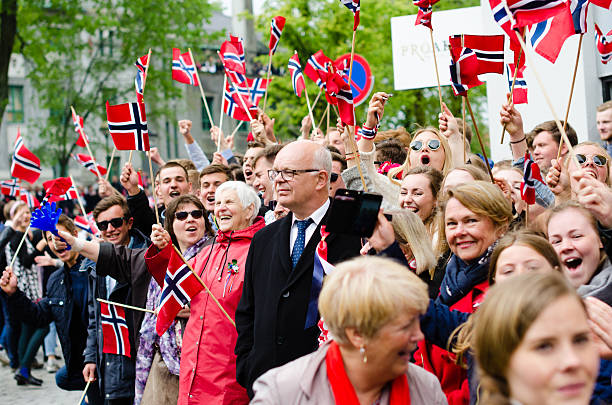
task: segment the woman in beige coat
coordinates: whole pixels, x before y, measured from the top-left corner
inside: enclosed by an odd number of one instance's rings
[[[325,279],[319,299],[319,310],[333,338],[317,351],[264,374],[254,384],[255,395],[251,404],[326,404],[431,405],[448,404],[435,376],[409,362],[410,356],[423,336],[420,330],[419,318],[426,310],[428,303],[427,286],[414,274],[406,268],[389,259],[367,256],[342,263]]]

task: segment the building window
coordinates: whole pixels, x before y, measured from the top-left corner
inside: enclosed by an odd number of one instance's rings
[[[601,79],[602,83],[602,87],[603,99],[604,102],[608,101],[612,99],[612,76],[608,76]]]
[[[210,130],[212,127],[211,123],[208,116],[204,102],[201,102],[202,127],[202,130]],[[214,98],[212,97],[206,97],[206,100],[209,108],[211,108],[211,114],[213,114],[213,110],[212,109]]]
[[[15,123],[20,123],[24,122],[23,90],[23,86],[17,86],[9,85],[8,104],[6,108],[7,118],[8,122]]]

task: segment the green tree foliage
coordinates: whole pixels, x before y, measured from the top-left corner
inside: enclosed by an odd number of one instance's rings
[[[171,63],[171,47],[178,47],[185,50],[191,47],[198,62],[198,48],[208,41],[218,38],[218,34],[204,32],[203,27],[216,7],[206,0],[92,0],[85,2],[69,0],[47,0],[27,1],[19,1],[17,47],[21,50],[27,62],[29,78],[35,89],[39,108],[50,111],[48,119],[38,123],[39,136],[45,142],[37,151],[42,161],[48,165],[58,165],[60,174],[64,174],[76,137],[73,129],[70,106],[74,106],[78,114],[85,118],[85,129],[93,145],[104,143],[104,136],[99,129],[87,124],[96,116],[106,121],[105,102],[119,103],[137,100],[134,89],[135,61],[152,49],[151,63],[146,83],[145,98],[149,123],[172,114],[168,104],[180,94],[180,88],[173,84],[169,70]]]
[[[300,99],[293,94],[291,80],[286,65],[293,51],[297,49],[303,69],[309,56],[322,49],[327,56],[333,59],[351,51],[353,14],[337,0],[271,0],[266,3],[265,13],[257,19],[257,25],[266,43],[269,36],[269,25],[272,17],[278,15],[286,16],[287,20],[278,50],[273,57],[273,65],[285,70],[285,74],[274,79],[269,88],[267,113],[276,118],[275,132],[283,139],[298,136],[301,119],[308,113],[304,96]],[[386,105],[381,130],[403,126],[411,132],[421,126],[438,126],[439,101],[437,88],[402,91],[393,91],[393,66],[391,40],[391,17],[416,14],[417,8],[410,1],[378,0],[361,2],[361,22],[357,32],[355,50],[369,61],[375,80],[373,92],[383,91],[395,94]],[[445,0],[434,5],[434,11],[480,5],[479,0]],[[443,99],[456,116],[461,116],[461,99],[454,96],[450,87],[442,87]],[[477,116],[481,104],[485,98],[485,86],[470,90],[470,100]],[[319,88],[306,77],[307,88],[311,103],[315,98]],[[316,121],[322,118],[327,103],[319,102],[313,112]],[[355,109],[358,123],[365,119],[367,101]],[[448,74],[448,66],[439,66],[440,75]],[[480,152],[476,139],[472,150]],[[267,56],[262,56],[260,62],[267,65]],[[482,133],[485,122],[479,122]],[[435,17],[433,24],[435,30]]]

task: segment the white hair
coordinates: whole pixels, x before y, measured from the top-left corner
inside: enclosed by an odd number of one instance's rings
[[[239,181],[228,181],[221,184],[216,190],[215,194],[215,198],[222,192],[226,190],[232,190],[236,192],[238,198],[245,209],[251,205],[253,205],[254,209],[253,217],[248,219],[252,220],[256,217],[259,210],[261,206],[261,201],[259,197],[252,187],[248,186],[246,183]]]
[[[313,168],[323,170],[327,172],[327,182],[329,186],[330,182],[332,168],[332,158],[331,153],[326,147],[321,146],[314,152],[313,157]]]

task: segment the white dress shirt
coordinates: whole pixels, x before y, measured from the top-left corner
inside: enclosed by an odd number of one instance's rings
[[[330,204],[330,200],[326,199],[325,203],[321,207],[316,210],[308,217],[303,219],[305,220],[309,218],[313,220],[306,229],[305,236],[305,241],[304,246],[306,246],[320,223],[325,215],[328,209]],[[298,233],[298,228],[296,224],[298,220],[292,212],[292,224],[290,232],[290,239],[289,254],[291,255],[295,241],[296,241]]]

